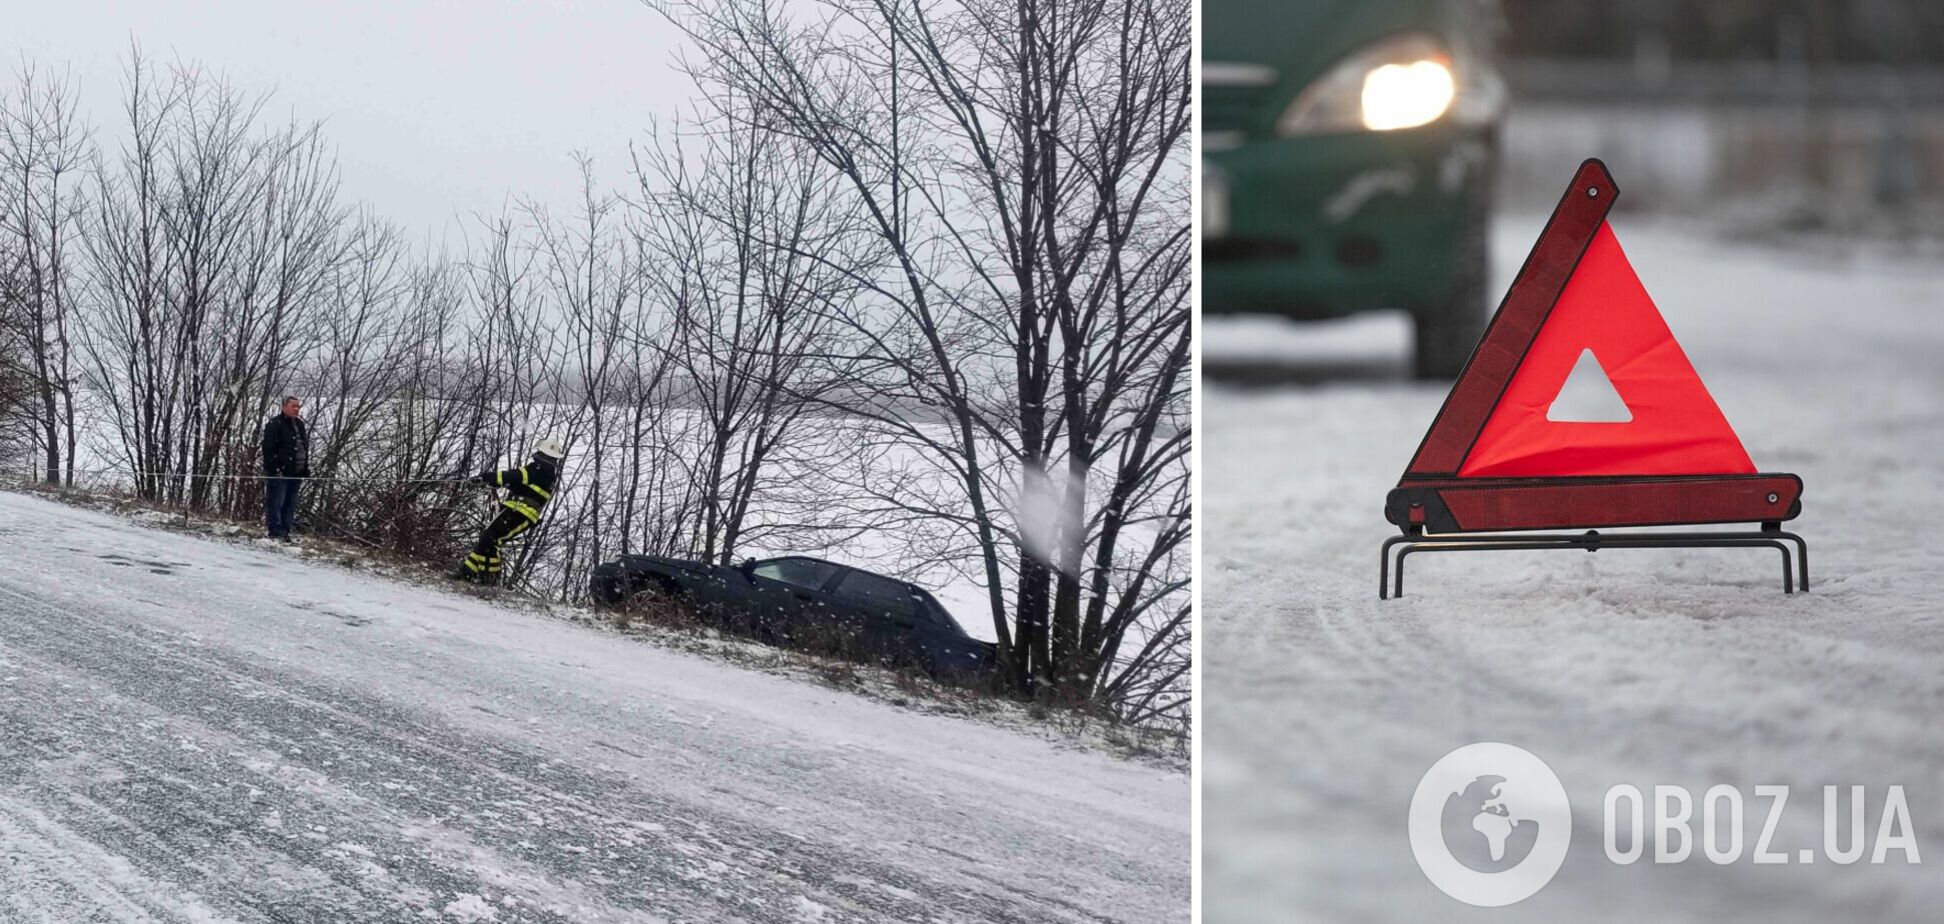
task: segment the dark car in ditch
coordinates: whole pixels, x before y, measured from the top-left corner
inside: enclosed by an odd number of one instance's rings
[[[996,645],[970,637],[929,591],[911,583],[823,559],[797,555],[745,561],[735,567],[659,556],[625,555],[595,568],[590,589],[595,601],[610,605],[651,600],[682,606],[706,622],[774,644],[840,653],[896,667],[916,667],[937,678],[964,683],[990,677],[997,663]]]

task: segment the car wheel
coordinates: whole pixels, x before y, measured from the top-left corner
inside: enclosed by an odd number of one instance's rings
[[[1457,262],[1449,293],[1443,303],[1414,314],[1414,376],[1420,380],[1453,381],[1459,376],[1483,335],[1490,318],[1486,303],[1487,292],[1490,183],[1483,179],[1475,182],[1463,233],[1454,254]]]
[[[615,606],[625,603],[633,592],[632,583],[624,574],[610,574],[608,575],[598,575],[592,584],[592,595],[597,603],[607,606]]]
[[[659,614],[665,620],[674,620],[685,612],[686,596],[682,589],[667,578],[655,576],[633,581],[628,589],[624,604],[634,610]]]

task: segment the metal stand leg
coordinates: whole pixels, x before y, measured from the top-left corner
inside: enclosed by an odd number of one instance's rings
[[[1397,544],[1415,542],[1421,538],[1421,534],[1409,533],[1388,538],[1384,541],[1380,553],[1380,573],[1379,588],[1380,600],[1387,599],[1390,595],[1388,588],[1391,549]],[[1400,559],[1396,596],[1402,596],[1402,576]]]
[[[1792,542],[1798,547],[1796,556],[1799,575],[1798,584],[1802,590],[1807,591],[1810,586],[1807,543],[1804,538],[1794,533],[1778,530],[1766,531],[1779,539]]]

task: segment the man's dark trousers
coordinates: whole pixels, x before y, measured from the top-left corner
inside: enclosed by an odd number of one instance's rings
[[[285,476],[271,476],[265,479],[265,498],[268,535],[273,538],[284,538],[290,535],[297,507],[300,478]]]

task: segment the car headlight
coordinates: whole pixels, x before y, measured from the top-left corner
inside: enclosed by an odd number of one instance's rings
[[[1372,130],[1388,130],[1413,127],[1434,121],[1448,109],[1455,96],[1455,85],[1448,65],[1434,59],[1423,59],[1406,64],[1383,64],[1366,73],[1361,94],[1362,117],[1365,127]]]
[[[1429,124],[1453,111],[1467,121],[1485,121],[1494,116],[1501,91],[1492,74],[1466,73],[1443,43],[1426,34],[1408,33],[1382,40],[1344,58],[1303,89],[1276,122],[1277,133],[1284,136],[1403,129]]]

